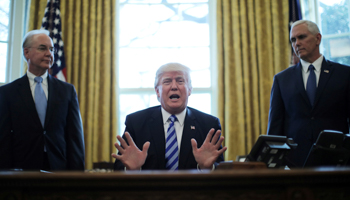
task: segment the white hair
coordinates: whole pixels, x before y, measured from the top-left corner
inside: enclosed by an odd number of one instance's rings
[[[163,65],[157,70],[155,80],[154,86],[156,89],[159,84],[160,80],[160,79],[164,73],[169,72],[181,72],[183,73],[185,77],[186,83],[189,89],[192,90],[192,87],[190,74],[191,70],[186,66],[182,64],[172,62],[174,63],[168,63]]]
[[[292,25],[291,28],[291,32],[293,28],[294,27],[298,25],[303,24],[305,23],[307,26],[309,31],[314,35],[318,34],[319,32],[320,34],[320,31],[316,23],[313,22],[308,20],[297,20],[299,21],[295,21]]]
[[[34,35],[43,34],[48,35],[46,36],[50,36],[50,32],[48,30],[42,29],[38,29],[30,31],[24,36],[23,40],[22,47],[22,49],[23,57],[26,62],[27,60],[24,54],[24,48],[27,48],[31,46],[32,44],[32,39]]]

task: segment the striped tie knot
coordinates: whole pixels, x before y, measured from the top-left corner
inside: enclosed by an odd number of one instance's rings
[[[171,115],[168,120],[172,121],[170,122],[173,123],[177,120],[177,119],[175,115]]]

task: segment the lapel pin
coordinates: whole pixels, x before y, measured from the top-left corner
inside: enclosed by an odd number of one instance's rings
[[[329,73],[329,70],[324,70],[325,73]]]
[[[191,130],[195,130],[195,126],[191,126]]]

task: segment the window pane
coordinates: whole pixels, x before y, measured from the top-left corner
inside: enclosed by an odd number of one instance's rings
[[[6,74],[7,58],[7,43],[0,43],[0,82],[4,83],[6,79],[6,76],[7,72]]]
[[[118,79],[120,88],[154,88],[155,71],[162,65],[169,62],[179,62],[191,68],[192,74],[191,73],[193,87],[210,87],[211,85],[210,71],[209,67],[210,61],[209,47],[201,47],[195,48],[186,47],[182,48],[120,48],[119,57],[119,75]],[[132,81],[129,77],[133,77]]]
[[[209,39],[208,10],[207,4],[189,4],[181,5],[175,4],[157,5],[125,5],[121,6],[120,19],[120,41],[121,46],[140,47],[174,47],[205,46],[209,46]]]
[[[322,36],[321,49],[321,53],[323,53],[327,59],[344,64],[350,64],[350,36],[349,7],[349,0],[319,0],[319,9],[321,25],[320,25]]]
[[[190,97],[189,98],[188,102],[188,106],[196,109],[209,114],[211,113],[211,94],[207,93],[200,94],[192,93]]]
[[[324,55],[325,55],[327,59],[344,64],[350,64],[350,36],[342,36],[344,37],[339,37],[323,38],[322,42],[323,42],[324,51]]]
[[[6,79],[7,69],[7,53],[9,26],[10,6],[10,2],[12,1],[6,0],[0,0],[0,82],[4,83]]]
[[[142,3],[160,3],[163,1],[161,0],[119,0],[120,3],[128,3],[132,4],[133,3],[137,4]]]
[[[9,12],[10,6],[10,2],[12,1],[6,0],[0,0],[0,41],[6,41],[8,40],[9,22],[9,18],[10,14]]]
[[[126,95],[128,94],[123,95],[119,95],[119,133],[117,133],[121,135],[124,132],[125,126],[124,124],[126,115],[130,114],[139,110],[145,109],[145,108],[157,105],[159,105],[155,92],[153,93],[155,94],[137,95],[138,94],[132,95]]]
[[[163,1],[161,0],[119,0],[120,3],[136,3],[134,4],[143,3],[160,3]],[[195,3],[208,2],[208,0],[166,0],[165,3]]]
[[[208,2],[208,0],[167,0],[168,3],[195,3]]]
[[[336,34],[345,33],[349,32],[349,16],[348,1],[342,0],[319,0],[319,11],[321,15],[321,31],[323,35],[332,34]]]

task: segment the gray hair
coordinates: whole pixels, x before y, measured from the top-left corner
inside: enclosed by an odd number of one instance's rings
[[[27,48],[31,46],[32,44],[32,39],[34,35],[42,34],[46,34],[46,35],[50,36],[50,32],[48,30],[42,29],[38,29],[30,31],[24,36],[23,40],[22,47],[22,49],[23,57],[26,62],[27,60],[24,54],[24,48]]]
[[[320,31],[316,23],[313,22],[308,20],[300,20],[296,21],[292,24],[291,29],[292,32],[293,27],[298,25],[303,24],[305,23],[307,26],[309,31],[314,35],[318,34],[319,32],[320,34]]]
[[[163,65],[157,70],[155,80],[154,86],[156,89],[159,84],[160,80],[160,79],[164,73],[169,72],[181,72],[183,73],[185,77],[186,83],[189,89],[192,90],[192,87],[190,74],[191,70],[186,66],[182,64],[178,63],[168,63]]]

